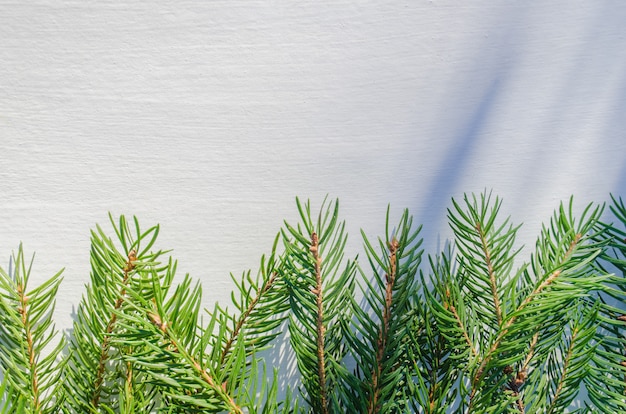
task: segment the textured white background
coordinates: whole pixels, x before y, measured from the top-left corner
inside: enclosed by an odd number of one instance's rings
[[[107,213],[137,215],[145,226],[162,223],[161,248],[173,248],[181,268],[203,282],[206,304],[227,300],[231,287],[229,273],[256,267],[261,254],[267,251],[283,219],[296,219],[295,195],[311,199],[317,207],[326,194],[340,199],[351,236],[350,252],[359,252],[359,227],[373,235],[382,230],[387,203],[396,214],[406,206],[425,227],[426,246],[431,252],[449,233],[444,217],[451,197],[490,189],[504,198],[503,212],[524,223],[519,242],[531,246],[542,222],[562,200],[574,194],[579,204],[606,200],[611,192],[626,196],[626,3],[619,1],[571,2],[321,1],[132,1],[0,1],[0,264],[6,269],[10,254],[22,240],[28,253],[36,252],[34,283],[66,267],[55,319],[60,329],[70,328],[72,307],[77,306],[89,273],[89,231],[97,222],[107,226]]]

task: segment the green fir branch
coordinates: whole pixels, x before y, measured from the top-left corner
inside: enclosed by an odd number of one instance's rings
[[[152,275],[152,286],[153,296],[146,298],[141,290],[130,287],[126,291],[131,300],[125,302],[123,308],[116,312],[121,326],[125,328],[125,333],[113,336],[113,343],[117,346],[130,345],[138,349],[144,349],[143,352],[124,355],[124,360],[132,363],[137,369],[146,374],[152,384],[157,387],[168,405],[170,412],[195,412],[205,409],[216,411],[226,409],[234,413],[242,413],[241,408],[236,404],[225,383],[220,382],[204,359],[204,346],[209,342],[198,335],[198,318],[200,306],[201,291],[198,285],[191,287],[191,280],[187,275],[172,296],[168,297],[169,287],[161,285],[162,275],[155,271]]]
[[[220,363],[224,363],[236,341],[244,341],[247,355],[261,351],[281,333],[276,329],[281,326],[287,317],[289,306],[285,284],[279,275],[282,258],[277,256],[277,246],[280,239],[280,234],[275,238],[270,255],[262,257],[259,271],[256,278],[251,277],[250,271],[244,273],[240,281],[231,275],[236,288],[231,295],[232,301],[238,311],[238,315],[229,315],[227,311],[223,310],[224,317],[230,320],[227,337],[221,346]]]
[[[586,388],[589,396],[588,409],[594,412],[626,412],[626,230],[626,207],[622,199],[611,195],[612,202],[609,207],[612,219],[616,219],[618,223],[599,223],[598,236],[598,242],[607,242],[608,244],[600,260],[596,263],[603,272],[614,271],[616,274],[604,288],[599,299],[600,305],[598,320],[600,325],[593,343],[595,348],[590,352],[591,358],[588,375],[584,379]]]
[[[474,330],[465,327],[471,327],[468,311],[465,307],[458,284],[454,282],[455,269],[452,250],[449,245],[439,256],[429,256],[431,281],[426,281],[424,274],[419,275],[422,285],[421,294],[424,298],[421,306],[416,307],[422,316],[424,328],[421,335],[417,338],[416,359],[414,371],[417,384],[416,389],[419,405],[415,407],[416,412],[435,413],[447,413],[449,408],[458,404],[460,410],[464,403],[458,396],[462,378],[469,372],[478,359],[479,353],[475,347]],[[456,309],[455,304],[459,305],[460,311]]]
[[[14,259],[16,270],[0,271],[0,413],[284,413],[482,413],[626,412],[626,205],[615,196],[609,210],[617,224],[600,222],[603,207],[591,204],[575,214],[573,200],[562,203],[542,229],[529,260],[518,264],[521,249],[514,244],[518,228],[507,218],[501,220],[502,201],[486,192],[453,200],[447,215],[455,238],[443,251],[429,256],[429,269],[421,269],[421,239],[408,211],[404,211],[397,225],[391,227],[388,207],[385,234],[374,243],[363,234],[365,269],[355,260],[345,260],[347,240],[344,222],[339,220],[339,202],[324,202],[315,217],[308,202],[295,201],[301,219],[295,226],[286,222],[254,277],[250,271],[233,280],[232,311],[218,304],[206,314],[201,314],[202,289],[188,274],[175,284],[177,263],[162,251],[153,251],[159,232],[158,225],[142,231],[138,220],[112,219],[113,240],[98,225],[91,235],[91,280],[77,309],[72,332],[59,341],[52,323],[54,301],[61,282],[60,273],[33,289],[28,284],[32,264],[26,265],[21,247]],[[294,393],[280,388],[279,369],[266,366],[262,351],[280,342],[281,326],[288,320],[290,348],[300,374]],[[572,407],[584,387],[588,394],[582,406]]]
[[[163,252],[149,253],[147,249],[153,246],[159,234],[159,226],[154,226],[143,232],[136,218],[132,227],[123,215],[117,221],[110,215],[110,221],[117,239],[113,241],[99,225],[91,234],[91,281],[79,305],[70,340],[66,361],[69,368],[64,371],[63,385],[66,397],[64,411],[80,413],[94,411],[112,411],[126,407],[133,407],[134,412],[149,412],[154,404],[152,400],[153,392],[145,386],[143,377],[134,375],[133,367],[122,360],[123,353],[133,352],[127,346],[113,347],[111,343],[112,336],[119,333],[118,313],[127,297],[126,291],[130,285],[139,283],[147,268],[163,254]],[[135,397],[146,401],[140,410],[138,403],[134,402]]]
[[[348,305],[353,295],[356,267],[354,262],[348,262],[341,271],[347,237],[344,232],[345,224],[338,222],[338,202],[322,205],[316,224],[311,216],[310,203],[303,204],[296,199],[302,222],[294,227],[285,222],[285,228],[282,233],[285,246],[284,277],[287,284],[292,313],[289,326],[290,339],[306,391],[305,399],[311,407],[313,412],[325,414],[341,410],[337,387],[340,379],[341,363],[346,353],[343,331],[346,324],[351,318]]]
[[[497,217],[501,204],[497,197],[492,206],[489,194],[483,194],[479,200],[465,196],[465,208],[453,201],[454,210],[450,210],[449,218],[456,237],[456,272],[450,275],[446,268],[435,266],[435,289],[433,293],[426,293],[429,304],[445,338],[462,350],[459,355],[466,360],[466,368],[460,385],[469,380],[468,387],[460,387],[459,403],[466,412],[481,412],[489,407],[498,411],[526,412],[524,402],[524,390],[530,372],[543,364],[556,349],[571,338],[560,335],[570,314],[585,311],[585,306],[592,306],[595,292],[601,289],[610,276],[597,271],[592,265],[602,250],[602,243],[596,243],[595,229],[602,207],[587,206],[579,220],[574,219],[572,200],[567,208],[562,204],[549,225],[544,227],[529,265],[523,264],[518,272],[512,273],[513,258],[520,252],[514,248],[514,235],[518,228],[509,224],[509,218],[498,224]],[[556,387],[557,376],[551,376],[548,381],[543,380],[543,387]],[[571,386],[558,392],[570,396]],[[578,380],[584,375],[579,373]]]
[[[0,360],[0,366],[3,379],[2,392],[7,404],[6,411],[13,413],[26,413],[41,414],[54,412],[56,406],[62,402],[62,395],[58,394],[59,378],[63,365],[60,361],[60,354],[64,347],[64,340],[56,340],[57,332],[52,322],[52,316],[55,304],[55,298],[61,282],[61,271],[37,287],[31,288],[29,284],[33,260],[27,266],[21,244],[16,254],[12,258],[15,267],[7,272],[0,268]]]
[[[392,232],[390,221],[390,208],[387,209],[385,239],[379,238],[378,243],[380,251],[375,248],[362,231],[364,245],[373,276],[372,281],[361,269],[363,284],[360,288],[364,298],[365,306],[353,300],[353,310],[355,318],[346,333],[351,353],[357,364],[358,369],[351,375],[347,374],[346,384],[353,388],[346,403],[353,411],[368,413],[389,412],[397,410],[403,405],[405,410],[410,404],[411,361],[409,357],[413,347],[419,347],[413,335],[424,328],[417,323],[413,300],[418,292],[417,275],[422,253],[421,247],[422,239],[418,239],[420,227],[414,228],[408,210],[404,211],[398,224]],[[403,403],[399,395],[407,395],[406,399]]]
[[[464,288],[472,296],[474,301],[480,301],[480,306],[476,307],[477,315],[483,323],[484,334],[490,334],[499,329],[507,312],[505,299],[503,293],[510,281],[510,274],[514,260],[520,250],[514,250],[515,236],[520,226],[514,226],[510,224],[510,219],[506,218],[501,224],[497,222],[499,212],[501,208],[502,202],[497,196],[493,202],[490,193],[483,193],[478,200],[476,196],[464,196],[464,207],[453,200],[453,210],[448,210],[448,218],[455,236],[456,246],[458,253],[457,257],[461,262],[459,266]]]

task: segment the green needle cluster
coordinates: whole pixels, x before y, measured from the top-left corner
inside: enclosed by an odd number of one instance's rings
[[[572,200],[561,204],[543,226],[529,255],[515,242],[520,227],[501,215],[502,201],[488,192],[453,200],[447,216],[453,235],[442,251],[425,255],[420,230],[407,209],[395,221],[387,208],[384,234],[374,238],[362,233],[362,256],[347,253],[348,237],[337,200],[325,200],[315,212],[308,201],[295,200],[300,220],[284,224],[255,272],[248,271],[236,277],[230,303],[202,310],[202,288],[190,275],[176,275],[177,263],[169,251],[158,249],[159,225],[143,229],[136,218],[110,217],[110,232],[98,226],[91,232],[90,281],[77,308],[72,329],[60,334],[52,321],[56,295],[63,289],[61,271],[35,288],[29,283],[32,261],[27,263],[21,244],[6,270],[0,269],[0,413],[310,413],[321,414],[348,413],[626,413],[626,206],[615,196],[609,206],[590,204],[578,212]],[[298,374],[287,373],[289,363],[268,364],[273,348],[280,348],[281,361],[293,361]]]

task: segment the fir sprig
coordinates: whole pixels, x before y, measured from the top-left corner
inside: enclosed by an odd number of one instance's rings
[[[339,220],[339,201],[322,203],[319,214],[312,213],[310,203],[296,200],[301,222],[293,225],[286,222],[255,277],[249,271],[234,280],[231,308],[218,304],[208,313],[201,312],[202,287],[189,276],[176,277],[177,262],[155,247],[160,227],[140,228],[138,220],[112,219],[113,239],[98,225],[91,235],[91,279],[77,310],[73,330],[59,340],[51,320],[55,296],[61,284],[60,272],[34,289],[28,282],[31,271],[20,246],[8,272],[0,271],[0,413],[188,413],[192,412],[281,413],[498,413],[623,412],[626,404],[626,206],[616,197],[609,209],[618,224],[599,222],[602,206],[590,205],[575,215],[573,201],[561,204],[541,231],[532,254],[524,263],[515,240],[519,227],[500,217],[502,202],[488,192],[454,201],[447,215],[455,237],[443,251],[429,256],[429,269],[421,269],[422,242],[407,210],[392,227],[388,208],[385,234],[373,242],[363,233],[365,261],[347,259],[345,223]],[[301,376],[295,387],[297,394],[279,388],[279,366],[269,370],[260,352],[284,339],[279,333],[288,320],[289,340]],[[589,395],[575,411],[572,405],[584,387]]]
[[[122,354],[132,352],[128,346],[112,347],[111,339],[121,331],[118,322],[118,313],[127,297],[126,291],[131,284],[140,284],[148,264],[157,260],[164,252],[149,253],[149,249],[154,245],[159,233],[159,226],[154,226],[143,232],[136,218],[132,227],[123,215],[116,221],[113,217],[109,216],[117,240],[110,239],[99,225],[91,234],[91,281],[78,307],[68,350],[67,362],[69,367],[64,373],[63,384],[66,397],[64,410],[78,413],[102,410],[108,411],[132,407],[135,412],[149,412],[153,406],[154,391],[146,387],[142,378],[135,375],[133,367],[122,360]],[[135,400],[135,396],[145,402],[140,408]],[[163,284],[169,284],[172,280],[164,280]]]
[[[312,216],[309,202],[303,204],[297,199],[301,222],[295,227],[285,222],[285,228],[282,232],[285,248],[285,258],[282,272],[288,287],[290,305],[292,310],[289,327],[290,340],[296,356],[305,391],[305,399],[315,413],[325,414],[342,411],[337,387],[340,379],[340,367],[346,352],[343,330],[346,324],[351,318],[349,302],[353,296],[356,267],[354,261],[343,262],[344,250],[347,239],[345,232],[345,224],[338,219],[338,201],[322,206],[316,221]]]
[[[230,320],[226,325],[228,332],[225,342],[221,345],[219,359],[221,363],[225,361],[237,341],[245,342],[248,355],[261,351],[280,333],[277,329],[286,318],[289,307],[286,289],[284,282],[279,276],[279,268],[281,264],[282,258],[278,257],[277,246],[280,239],[280,234],[275,238],[270,255],[261,257],[260,268],[256,278],[252,277],[250,271],[245,272],[239,280],[230,275],[236,287],[231,296],[232,302],[237,310],[238,314],[230,314],[218,307],[215,311],[221,313],[224,318]]]
[[[145,348],[144,352],[125,355],[124,359],[130,362],[148,376],[150,382],[158,387],[171,412],[198,412],[202,410],[218,411],[224,409],[234,413],[242,413],[241,409],[235,401],[228,383],[222,383],[218,373],[214,372],[214,367],[207,363],[205,357],[210,331],[199,336],[198,329],[201,291],[198,285],[193,286],[190,278],[186,277],[170,297],[168,290],[159,284],[162,276],[154,272],[152,281],[154,294],[153,298],[145,298],[141,291],[129,288],[128,295],[132,300],[126,303],[129,308],[118,312],[120,323],[128,331],[123,335],[115,337],[114,343],[131,345],[137,348]]]
[[[463,406],[465,401],[460,398],[461,391],[465,391],[466,380],[464,376],[468,371],[468,367],[476,364],[479,354],[475,346],[474,331],[471,326],[471,321],[455,276],[457,272],[452,248],[449,244],[441,254],[429,257],[431,280],[427,281],[423,272],[420,276],[422,286],[418,298],[424,298],[416,309],[421,316],[423,329],[417,340],[418,346],[414,347],[415,358],[414,367],[415,382],[414,391],[416,402],[415,411],[433,414],[438,413],[443,414],[448,412],[450,407]]]
[[[52,413],[57,405],[63,402],[62,394],[57,391],[60,383],[59,379],[63,365],[60,361],[60,354],[64,346],[64,341],[57,339],[57,332],[52,321],[56,295],[62,279],[60,271],[42,284],[33,288],[29,285],[33,260],[27,265],[21,244],[12,261],[14,267],[7,272],[0,268],[0,350],[0,364],[3,380],[1,396],[7,401],[6,412],[15,413],[27,412],[37,414]]]
[[[421,246],[422,239],[418,238],[421,227],[414,227],[412,218],[407,210],[404,211],[398,224],[392,228],[390,221],[390,209],[387,208],[385,238],[378,238],[378,249],[370,242],[366,235],[362,232],[366,252],[369,264],[368,271],[361,269],[362,281],[360,285],[364,306],[353,299],[354,319],[346,334],[350,344],[350,351],[358,367],[353,374],[347,374],[346,385],[351,388],[346,404],[352,412],[375,413],[394,412],[400,409],[406,410],[411,400],[410,393],[411,363],[409,357],[412,347],[420,347],[414,337],[423,327],[416,323],[415,302],[413,301],[418,288],[418,280],[417,276],[422,254]]]
[[[465,208],[454,202],[455,210],[449,213],[458,250],[456,274],[439,274],[435,280],[437,294],[427,296],[442,333],[452,346],[460,350],[457,356],[467,364],[462,377],[458,404],[468,412],[481,412],[485,410],[526,412],[526,402],[544,394],[544,399],[534,404],[535,410],[567,406],[578,392],[571,392],[573,384],[578,384],[587,372],[562,365],[572,362],[566,356],[586,348],[589,341],[573,334],[582,329],[578,324],[567,329],[567,321],[589,312],[588,307],[594,305],[594,292],[601,290],[610,276],[598,271],[591,265],[602,251],[602,243],[596,242],[595,230],[602,208],[587,206],[579,220],[574,218],[572,201],[566,209],[562,204],[548,226],[544,227],[529,265],[522,264],[519,271],[512,273],[512,259],[518,252],[514,246],[514,236],[517,228],[508,224],[508,218],[498,224],[499,200],[491,204],[489,194],[483,194],[480,199],[465,197]],[[531,386],[536,392],[524,395],[529,376],[536,380]],[[577,347],[567,351],[562,348],[567,342]],[[582,323],[587,333],[597,327]],[[532,374],[542,372],[540,377]],[[564,360],[553,356],[560,355]]]
[[[604,251],[600,261],[595,263],[603,270],[617,273],[604,288],[600,300],[601,301],[598,318],[600,326],[594,339],[594,349],[590,353],[591,359],[588,375],[584,378],[589,397],[588,409],[593,412],[626,412],[626,230],[626,207],[622,199],[611,195],[612,201],[610,208],[611,215],[609,219],[616,219],[617,223],[599,223],[598,241],[608,242],[608,246]]]

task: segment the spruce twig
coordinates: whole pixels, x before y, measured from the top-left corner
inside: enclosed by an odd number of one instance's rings
[[[58,392],[59,384],[58,380],[64,365],[58,359],[65,344],[64,340],[53,343],[57,333],[52,322],[56,294],[61,282],[61,271],[35,288],[31,288],[29,284],[33,262],[26,266],[22,244],[16,253],[10,258],[15,267],[7,272],[0,268],[0,365],[4,382],[1,387],[5,390],[0,394],[0,401],[16,412],[26,412],[38,414],[50,414],[62,399]],[[44,353],[46,347],[50,348]]]
[[[114,305],[113,310],[107,323],[103,340],[100,346],[101,349],[98,361],[98,366],[95,378],[91,403],[94,408],[98,408],[99,404],[102,385],[104,381],[105,365],[109,359],[111,335],[113,333],[114,327],[117,321],[117,316],[116,311],[119,311],[126,295],[125,287],[128,285],[130,272],[134,269],[137,258],[137,253],[135,249],[131,249],[126,262],[123,268],[123,274],[122,285],[120,288],[119,293]],[[126,383],[129,384],[130,377],[127,377]]]
[[[286,223],[256,278],[245,272],[232,294],[235,313],[217,305],[206,327],[200,320],[201,289],[188,275],[173,289],[176,261],[161,264],[161,251],[149,252],[158,235],[158,225],[142,233],[135,218],[136,233],[131,234],[123,216],[114,228],[121,250],[99,228],[92,232],[91,282],[77,312],[67,358],[58,360],[63,340],[47,356],[41,353],[56,335],[50,318],[61,273],[34,289],[27,288],[28,273],[20,246],[15,273],[0,272],[0,414],[26,412],[39,414],[99,412],[133,414],[166,411],[172,414],[195,412],[255,412],[288,414],[303,401],[310,413],[361,412],[370,414],[412,411],[439,414],[453,410],[466,413],[561,413],[573,402],[583,382],[588,392],[587,409],[596,412],[626,411],[626,311],[626,278],[607,274],[610,266],[626,274],[626,230],[597,221],[603,207],[590,205],[575,220],[572,205],[560,205],[548,225],[544,225],[530,260],[514,272],[512,262],[520,251],[513,246],[517,229],[506,219],[497,225],[501,201],[487,193],[464,197],[465,207],[453,200],[448,216],[455,235],[454,247],[431,259],[430,274],[419,271],[422,251],[407,210],[391,232],[388,208],[386,233],[375,249],[362,232],[366,257],[373,272],[369,276],[352,260],[344,261],[347,239],[345,223],[338,221],[338,202],[323,204],[316,221],[312,219],[310,204],[297,202],[301,220],[295,227]],[[264,362],[256,352],[276,340],[281,322],[289,315],[290,343],[302,378],[299,396],[278,398],[277,371],[268,379]],[[616,198],[610,210],[621,224],[626,224],[626,207]],[[356,271],[364,300],[358,304],[354,294]],[[281,239],[286,251],[276,259],[275,246]]]
[[[385,274],[385,298],[382,322],[377,342],[376,355],[376,363],[371,374],[372,388],[372,392],[368,402],[368,413],[372,414],[376,412],[380,409],[379,400],[381,392],[379,383],[384,355],[387,349],[387,340],[389,333],[392,308],[393,302],[393,294],[397,273],[397,252],[400,246],[398,240],[394,237],[391,242],[388,242],[389,256],[389,272]]]
[[[317,234],[314,231],[311,235],[311,244],[309,250],[313,256],[314,266],[315,286],[312,290],[316,300],[316,308],[317,350],[316,354],[317,358],[319,391],[320,397],[320,406],[323,414],[328,414],[326,377],[325,344],[324,307],[323,297],[322,270],[322,259],[319,254],[319,242]]]
[[[234,343],[239,337],[243,328],[250,318],[250,317],[264,297],[266,293],[270,291],[275,285],[278,274],[277,272],[272,272],[269,278],[262,287],[257,290],[255,296],[250,302],[245,310],[238,318],[235,324],[235,326],[222,349],[221,355],[219,361],[220,361],[220,365],[224,363],[231,350]]]

